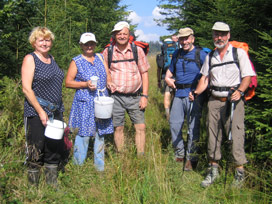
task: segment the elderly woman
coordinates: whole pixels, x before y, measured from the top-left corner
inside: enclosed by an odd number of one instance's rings
[[[26,99],[24,105],[24,111],[26,134],[27,152],[28,182],[37,186],[39,181],[40,168],[43,164],[45,167],[45,177],[48,184],[56,185],[57,183],[58,166],[60,162],[62,153],[64,146],[63,140],[55,140],[44,136],[45,128],[50,117],[54,117],[55,119],[62,120],[62,115],[64,108],[62,101],[62,85],[64,77],[64,73],[59,67],[52,56],[48,53],[51,49],[54,38],[53,34],[47,27],[35,27],[32,31],[29,37],[29,41],[35,51],[24,57],[21,70],[22,84],[22,89]]]
[[[91,33],[85,33],[81,35],[80,42],[80,46],[82,50],[82,54],[75,56],[70,64],[65,82],[66,87],[76,89],[69,120],[69,127],[73,129],[78,128],[78,133],[75,138],[74,151],[74,163],[77,165],[82,165],[86,158],[90,137],[95,137],[94,146],[94,165],[98,171],[104,171],[104,135],[113,133],[112,119],[96,119],[94,113],[94,99],[97,95],[99,90],[103,90],[105,95],[108,95],[106,88],[107,82],[110,86],[111,80],[108,71],[107,65],[104,62],[103,56],[99,54],[95,54],[96,40],[95,35]],[[95,76],[99,78],[97,85],[91,82],[91,77]]]

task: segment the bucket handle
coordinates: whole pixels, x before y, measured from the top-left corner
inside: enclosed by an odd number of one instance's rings
[[[98,101],[100,101],[100,92],[102,96],[105,96],[105,93],[104,93],[106,89],[106,87],[103,89],[97,89],[98,95]]]

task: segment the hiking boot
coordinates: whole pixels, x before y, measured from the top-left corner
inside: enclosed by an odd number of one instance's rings
[[[184,158],[180,158],[176,157],[175,161],[176,159],[176,163],[177,162],[183,163],[184,162]]]
[[[219,176],[218,166],[213,165],[213,166],[210,167],[208,173],[208,174],[205,179],[205,181],[204,179],[201,183],[201,186],[205,188],[206,187],[210,186]]]
[[[45,172],[44,170],[45,175],[45,179],[47,184],[52,186],[56,188],[57,186],[58,169],[58,165],[56,164],[45,164]]]
[[[33,169],[29,169],[28,172],[28,183],[37,187],[38,187],[40,174],[40,170],[37,168]]]
[[[237,169],[236,167],[235,173],[235,177],[233,182],[232,183],[232,187],[241,188],[243,186],[245,178],[245,174],[244,169]]]
[[[185,166],[184,167],[184,171],[192,171],[193,169],[192,164],[190,160],[186,160]]]

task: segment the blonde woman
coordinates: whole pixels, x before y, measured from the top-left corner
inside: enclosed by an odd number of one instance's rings
[[[30,184],[38,185],[41,166],[45,165],[45,176],[47,184],[56,185],[57,183],[57,171],[64,145],[63,140],[54,140],[44,136],[46,124],[50,117],[54,117],[56,119],[62,120],[62,115],[64,108],[62,101],[62,85],[64,77],[64,73],[59,67],[52,56],[49,53],[54,39],[54,35],[47,27],[37,27],[32,30],[28,40],[34,49],[34,52],[27,54],[24,58],[21,69],[22,85],[22,89],[25,96],[24,111],[26,133],[27,153],[28,179]]]

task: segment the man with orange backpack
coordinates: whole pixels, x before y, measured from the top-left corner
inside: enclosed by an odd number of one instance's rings
[[[150,67],[142,47],[136,46],[134,42],[130,43],[129,41],[130,35],[130,27],[128,23],[123,20],[115,25],[112,31],[112,35],[114,43],[113,45],[108,47],[102,52],[105,59],[105,64],[109,66],[109,71],[113,82],[107,86],[111,91],[114,100],[113,111],[114,139],[118,152],[122,152],[124,145],[124,134],[125,112],[127,112],[135,128],[135,141],[138,155],[143,155],[145,146],[145,121],[144,114],[148,101],[148,89],[149,85],[148,78],[148,70]],[[109,52],[113,52],[110,55]]]
[[[190,93],[190,99],[193,100],[209,86],[211,90],[211,95],[208,102],[208,132],[209,136],[208,141],[208,147],[209,169],[208,174],[201,184],[202,187],[208,187],[219,177],[218,162],[221,158],[221,144],[224,134],[229,136],[229,140],[232,145],[232,154],[236,167],[235,174],[235,178],[232,186],[241,187],[245,178],[245,173],[243,165],[247,162],[244,149],[245,132],[244,127],[244,101],[241,100],[251,81],[251,77],[256,75],[252,68],[251,63],[247,54],[243,49],[233,47],[229,42],[230,36],[230,26],[223,22],[216,22],[213,26],[213,42],[217,49],[207,56],[201,70],[202,77],[201,77],[196,89],[193,93]],[[237,52],[237,61],[234,60],[235,52]]]

